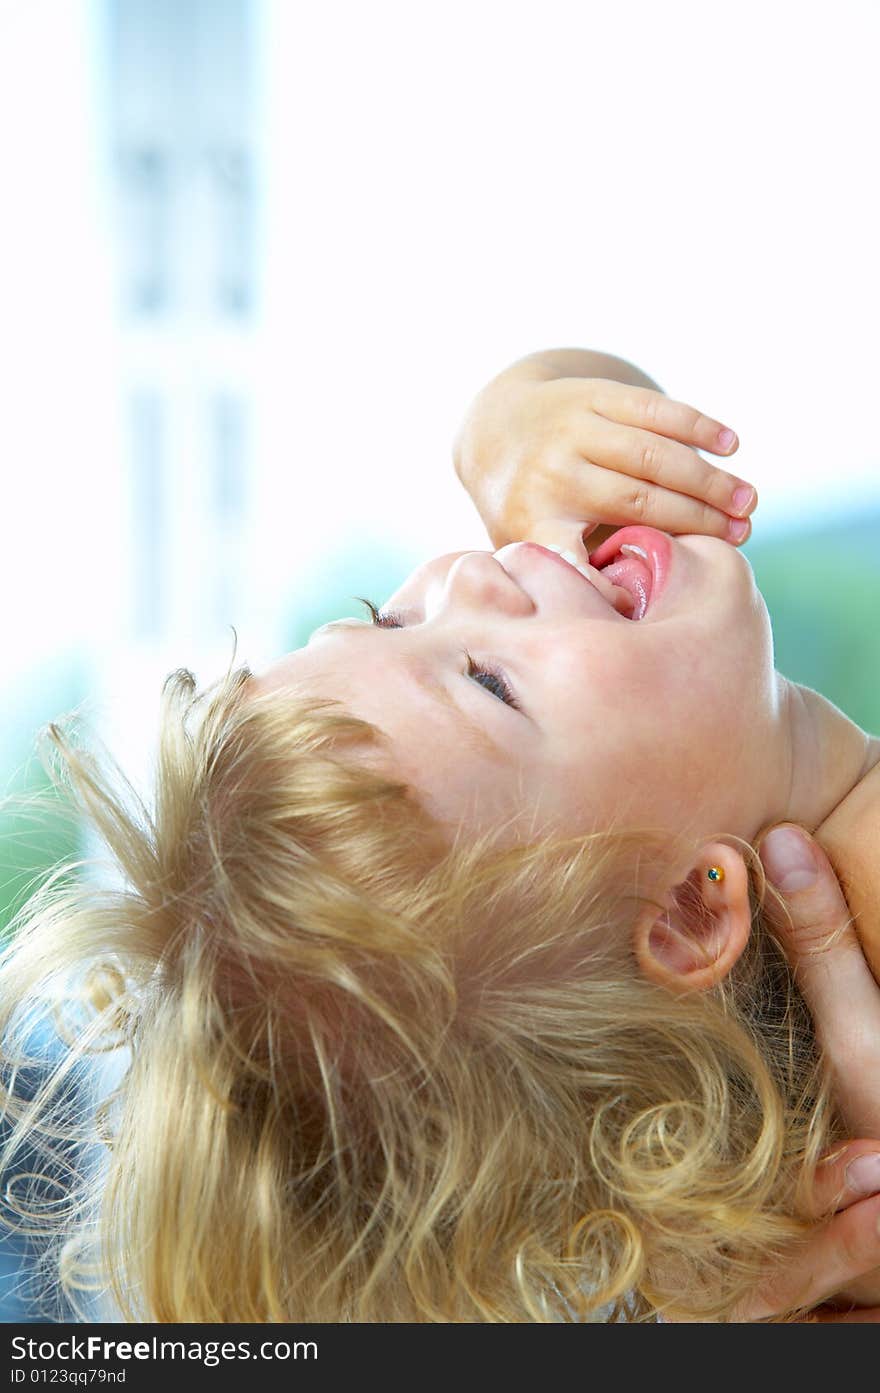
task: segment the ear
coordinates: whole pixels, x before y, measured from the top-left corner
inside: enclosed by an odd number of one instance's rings
[[[737,961],[748,941],[751,924],[748,871],[741,855],[724,844],[717,842],[704,845],[690,873],[668,896],[665,910],[658,915],[655,904],[639,917],[635,931],[634,950],[643,974],[653,981],[678,993],[710,989],[725,977]],[[709,878],[710,867],[724,873],[720,879]]]

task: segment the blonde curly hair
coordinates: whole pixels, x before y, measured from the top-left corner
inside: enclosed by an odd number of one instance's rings
[[[56,1287],[77,1309],[81,1292],[103,1292],[125,1320],[162,1322],[511,1321],[730,1319],[769,1258],[794,1250],[812,1225],[803,1198],[822,1149],[842,1136],[809,1019],[763,908],[768,888],[754,849],[741,842],[750,870],[753,928],[748,948],[729,977],[711,991],[678,997],[644,979],[632,955],[632,923],[642,905],[633,868],[679,854],[666,837],[629,830],[511,847],[496,833],[450,839],[409,788],[362,758],[386,748],[384,733],[329,701],[253,692],[249,667],[232,669],[203,693],[183,668],[164,685],[152,812],[148,811],[113,759],[80,741],[74,715],[42,731],[49,774],[110,850],[121,887],[101,888],[78,877],[78,863],[56,866],[16,915],[0,963],[6,1222],[45,1238]],[[34,1016],[52,1017],[67,1046],[30,1098],[15,1089],[29,1067]],[[121,1063],[109,1095],[81,1087],[72,1118],[68,1084],[102,1050]],[[33,1147],[67,1179],[49,1206],[38,1195],[36,1177],[13,1174],[23,1147]]]

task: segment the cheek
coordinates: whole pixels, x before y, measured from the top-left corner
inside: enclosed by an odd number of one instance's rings
[[[657,653],[617,650],[607,646],[592,654],[575,656],[567,655],[554,665],[548,674],[552,686],[551,707],[562,714],[571,737],[583,742],[618,747],[628,742],[639,744],[682,721],[695,684],[701,677],[690,660],[672,662]]]
[[[678,727],[704,726],[709,720],[740,720],[760,702],[765,683],[763,669],[755,665],[755,648],[724,642],[710,652],[704,637],[698,634],[679,635],[674,648],[667,642],[619,649],[606,648],[588,660],[590,666],[567,657],[553,672],[553,681],[569,707],[589,709],[594,726],[612,733],[625,728],[634,740],[663,733],[674,742]]]
[[[452,834],[460,825],[476,833],[493,828],[508,820],[522,806],[529,807],[528,799],[522,799],[518,769],[487,761],[454,744],[426,741],[421,732],[418,739],[411,742],[409,759],[399,762],[398,774],[414,787],[422,803],[430,814],[446,825]]]
[[[696,647],[675,654],[646,650],[634,659],[633,652],[604,651],[589,673],[569,657],[553,668],[551,705],[561,718],[555,729],[559,745],[555,761],[562,777],[570,783],[575,771],[595,789],[604,789],[602,803],[613,789],[625,796],[635,788],[660,812],[674,791],[676,799],[691,800],[715,765],[721,732],[737,730],[742,721],[742,699],[729,675],[716,672]]]

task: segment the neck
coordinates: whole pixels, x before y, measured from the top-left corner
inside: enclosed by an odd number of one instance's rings
[[[813,690],[782,678],[782,697],[787,709],[791,746],[791,777],[786,809],[777,820],[787,820],[799,823],[813,833],[880,760],[880,738],[869,735],[830,701]]]

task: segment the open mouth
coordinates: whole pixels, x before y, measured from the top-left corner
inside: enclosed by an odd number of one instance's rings
[[[633,601],[630,592],[612,581],[606,584],[598,583],[595,573],[591,575],[572,552],[552,544],[545,547],[534,543],[526,543],[527,546],[535,546],[540,550],[553,553],[573,568],[623,617],[632,618]]]
[[[627,591],[632,598],[633,608],[629,618],[634,621],[642,619],[658,595],[667,575],[671,561],[671,543],[669,537],[655,529],[642,526],[630,526],[621,529],[608,538],[589,556],[590,564],[611,582]]]

